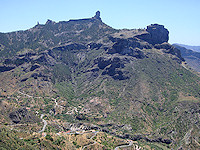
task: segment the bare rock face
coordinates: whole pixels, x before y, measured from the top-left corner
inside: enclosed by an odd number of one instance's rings
[[[95,19],[102,21],[100,17],[100,11],[97,11],[95,16],[92,18]]]
[[[155,48],[160,49],[164,52],[167,53],[177,56],[179,58],[178,62],[181,63],[183,60],[184,62],[184,58],[181,56],[181,54],[180,50],[176,48],[168,43],[164,42],[166,43],[158,44],[154,45]]]
[[[46,25],[49,24],[55,24],[55,22],[49,19],[48,19],[46,23]]]
[[[149,32],[151,36],[152,40],[150,41],[149,42],[153,44],[160,44],[166,42],[168,42],[169,38],[169,32],[166,28],[165,29],[163,25],[154,24],[150,24],[152,25],[147,26],[147,32]]]
[[[11,70],[15,68],[15,67],[4,66],[0,66],[0,72],[10,71]]]
[[[156,24],[152,24],[146,27],[148,28],[145,30],[148,32],[140,35],[135,36],[138,38],[148,42],[149,43],[154,45],[157,44],[161,44],[165,42],[168,42],[169,38],[169,32],[166,28],[165,29],[163,25]]]
[[[100,57],[95,60],[95,63],[98,64],[98,68],[100,68],[97,70],[104,70],[102,74],[103,75],[108,75],[112,77],[113,79],[118,80],[123,80],[128,79],[127,73],[129,73],[125,71],[122,69],[126,66],[124,65],[129,61],[125,58],[117,57],[117,56],[112,58],[106,57]]]
[[[113,43],[114,42],[113,46],[109,49],[108,50],[108,54],[112,54],[117,53],[123,55],[127,55],[135,57],[139,59],[141,59],[145,58],[145,56],[143,52],[140,50],[144,48],[149,48],[148,45],[143,45],[137,40],[133,38],[128,39],[112,38]]]

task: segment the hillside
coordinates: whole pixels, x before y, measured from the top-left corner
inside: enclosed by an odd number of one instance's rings
[[[58,23],[48,20],[45,25],[39,24],[28,30],[0,34],[0,43],[1,47],[0,56],[0,91],[1,97],[0,114],[2,130],[6,133],[5,128],[11,128],[15,125],[18,132],[37,136],[36,140],[31,140],[33,145],[41,145],[41,139],[47,134],[52,136],[60,134],[63,142],[57,143],[48,136],[46,137],[52,142],[46,142],[46,145],[54,145],[53,148],[62,148],[61,143],[68,143],[69,149],[75,149],[82,148],[88,144],[80,144],[77,138],[70,140],[70,137],[62,136],[60,133],[67,132],[73,135],[79,134],[84,137],[87,131],[95,134],[101,130],[104,134],[99,134],[99,137],[92,138],[93,146],[109,149],[113,149],[119,145],[124,145],[119,142],[113,145],[112,138],[126,139],[137,142],[135,146],[139,146],[148,149],[152,146],[154,149],[169,148],[199,149],[200,141],[199,131],[200,121],[199,115],[200,111],[200,78],[186,67],[182,56],[180,50],[176,48],[168,43],[169,36],[169,32],[163,25],[153,24],[149,25],[146,29],[130,29],[116,30],[102,22],[99,11],[95,16],[91,18],[58,22]],[[110,142],[100,141],[107,136],[110,136]],[[30,146],[30,140],[25,139],[25,145]],[[41,130],[42,126],[47,123],[46,129]],[[40,135],[36,135],[39,131]],[[9,135],[1,135],[6,137]],[[17,140],[12,138],[13,141]]]
[[[195,71],[200,72],[200,53],[198,52],[192,51],[194,50],[187,49],[184,47],[174,44],[172,45],[174,46],[181,51],[181,54],[184,59],[185,59],[189,66],[191,66]]]

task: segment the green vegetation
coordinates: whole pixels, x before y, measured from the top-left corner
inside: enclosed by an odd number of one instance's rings
[[[134,37],[136,32],[139,35],[147,31],[141,30],[115,30],[105,24],[99,20],[91,19],[54,23],[50,22],[44,25],[37,25],[29,30],[17,32],[5,33],[0,33],[0,62],[2,69],[0,76],[0,92],[1,96],[0,115],[0,119],[3,125],[10,126],[9,114],[16,108],[23,108],[39,115],[44,114],[49,123],[45,130],[48,134],[45,138],[33,137],[28,133],[29,137],[22,140],[15,130],[8,134],[8,129],[2,129],[1,134],[2,149],[8,147],[13,147],[17,149],[25,148],[30,149],[42,147],[49,149],[63,149],[65,139],[54,137],[54,134],[59,131],[64,131],[64,127],[65,123],[90,123],[101,126],[107,131],[116,135],[126,135],[131,138],[137,135],[143,135],[148,138],[155,139],[161,138],[172,143],[166,142],[168,147],[175,148],[180,145],[189,148],[198,147],[198,129],[191,133],[189,147],[184,140],[189,130],[200,126],[199,116],[200,100],[200,77],[195,74],[181,65],[181,59],[178,51],[166,43],[162,44],[150,45],[145,38]],[[113,149],[120,141],[105,134],[101,136],[101,144],[109,149]],[[27,126],[22,130],[31,129],[30,134],[42,128],[42,123],[36,123],[34,127],[25,117],[24,121]],[[70,148],[79,148],[82,146],[77,139],[71,142]],[[152,149],[165,149],[157,144],[147,144]],[[146,142],[144,138],[139,141]],[[98,136],[94,138],[98,141]]]
[[[53,139],[48,133],[45,138],[48,140],[53,141]]]
[[[59,83],[55,83],[57,84],[55,85],[58,90],[59,90],[59,94],[64,97],[68,99],[69,100],[73,99],[75,95],[74,94],[73,88],[71,83],[63,82]],[[69,103],[71,102],[69,101],[68,101]]]
[[[17,149],[21,148],[30,149],[34,149],[34,145],[33,147],[32,145],[27,143],[27,144],[21,139],[17,137],[15,132],[11,132],[5,129],[1,129],[0,134],[0,140],[1,138],[0,143],[1,143],[0,146],[1,149]]]
[[[65,65],[59,64],[56,65],[52,67],[53,71],[53,77],[52,82],[54,83],[61,82],[67,80],[69,80],[71,77],[71,75],[69,67]]]

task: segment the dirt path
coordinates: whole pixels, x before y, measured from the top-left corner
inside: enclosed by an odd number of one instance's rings
[[[30,98],[43,98],[41,97],[35,97],[24,93],[20,91],[17,92],[19,93]]]

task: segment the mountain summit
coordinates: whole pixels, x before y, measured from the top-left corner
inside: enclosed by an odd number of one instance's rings
[[[76,129],[80,131],[94,129],[119,138],[130,139],[144,145],[157,147],[184,148],[189,149],[194,148],[198,148],[199,130],[200,122],[199,118],[200,104],[200,79],[195,73],[190,71],[185,64],[185,60],[181,57],[181,51],[168,43],[169,36],[169,32],[163,25],[155,24],[151,24],[145,29],[114,29],[102,22],[99,11],[97,11],[95,16],[90,18],[56,22],[49,20],[44,25],[39,24],[28,30],[8,33],[0,33],[0,87],[1,101],[0,110],[1,124],[20,124],[18,123],[32,124],[31,128],[26,125],[26,128],[39,132],[39,124],[33,124],[41,119],[34,119],[33,115],[39,115],[48,117],[47,141],[60,144],[50,136],[62,131],[70,132]],[[105,149],[114,149],[114,147],[109,147],[104,141],[98,144],[103,145]],[[74,145],[78,147],[76,141],[73,141]],[[79,141],[82,147],[85,145]]]
[[[100,17],[100,11],[97,11],[95,16],[92,18],[97,19],[101,21],[102,21]]]

